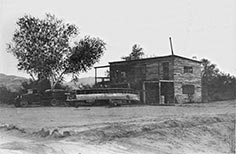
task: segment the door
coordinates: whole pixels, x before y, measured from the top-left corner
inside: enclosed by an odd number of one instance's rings
[[[174,103],[174,83],[172,82],[161,82],[161,96],[164,96],[164,102],[165,104],[169,104]]]
[[[159,104],[159,83],[157,82],[146,82],[145,84],[144,82],[145,90],[145,97],[144,95],[146,103],[147,104]]]

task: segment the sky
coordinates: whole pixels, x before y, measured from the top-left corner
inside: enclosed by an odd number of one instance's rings
[[[11,42],[16,25],[17,19],[27,14],[40,18],[44,18],[46,13],[54,14],[58,18],[62,19],[67,23],[76,24],[79,28],[81,37],[88,35],[101,38],[106,42],[106,50],[103,56],[95,66],[107,65],[108,62],[121,60],[121,57],[130,54],[133,44],[139,44],[144,50],[147,57],[170,55],[169,37],[172,37],[174,54],[190,58],[196,56],[198,60],[205,58],[209,59],[213,63],[223,72],[236,75],[236,0],[140,0],[62,0],[0,0],[0,73],[29,77],[26,73],[17,70],[17,59],[11,54],[6,52],[6,43]],[[80,74],[81,77],[95,76],[92,68],[89,72]]]

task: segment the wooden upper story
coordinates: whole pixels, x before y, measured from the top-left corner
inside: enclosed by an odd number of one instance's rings
[[[161,80],[180,81],[180,82],[184,80],[187,81],[191,82],[193,80],[201,80],[201,62],[196,60],[183,57],[175,55],[169,55],[167,56],[157,57],[141,59],[137,60],[126,61],[122,61],[110,62],[110,80],[111,84],[128,83],[133,83],[143,81],[157,81]]]

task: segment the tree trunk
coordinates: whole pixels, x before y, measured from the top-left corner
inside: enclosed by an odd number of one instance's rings
[[[64,76],[65,71],[63,72],[62,72],[58,78],[53,77],[55,78],[52,77],[50,81],[51,85],[51,89],[55,89],[55,87],[62,78],[63,74]]]

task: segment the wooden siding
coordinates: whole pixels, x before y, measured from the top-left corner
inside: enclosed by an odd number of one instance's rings
[[[149,80],[162,80],[166,79],[164,77],[163,67],[163,63],[164,63],[168,62],[169,64],[169,74],[168,72],[169,76],[168,79],[171,80],[173,80],[173,67],[172,60],[171,58],[167,58],[167,59],[157,61],[147,62],[146,62],[145,66],[146,64],[146,76],[145,74],[146,78],[144,79]]]
[[[111,83],[115,84],[127,82],[133,84],[131,83],[147,81],[151,81],[155,80],[156,81],[166,79],[164,78],[163,65],[161,64],[168,62],[169,64],[169,70],[168,75],[169,75],[168,79],[171,80],[173,80],[173,63],[172,58],[171,58],[167,57],[169,58],[158,60],[154,60],[138,62],[123,63],[113,64],[110,65],[110,75]],[[125,72],[126,76],[126,78],[124,78],[122,77],[121,72]]]

